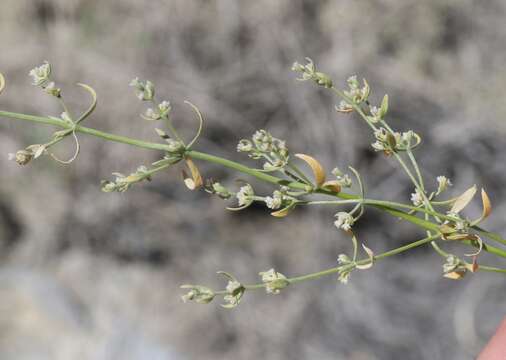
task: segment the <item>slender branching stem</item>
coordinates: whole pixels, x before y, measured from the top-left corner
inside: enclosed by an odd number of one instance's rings
[[[327,181],[323,167],[316,159],[304,154],[295,155],[308,164],[313,173],[314,182],[291,161],[284,141],[276,138],[264,130],[257,131],[251,140],[242,139],[237,148],[240,152],[249,152],[250,158],[267,160],[263,169],[255,169],[222,157],[194,150],[193,146],[201,134],[204,120],[200,110],[190,102],[185,101],[196,113],[199,124],[196,135],[186,145],[172,124],[169,102],[156,103],[154,85],[149,81],[143,82],[136,78],[129,84],[134,87],[140,100],[152,102],[156,109],[148,109],[142,117],[148,120],[164,119],[171,135],[157,128],[157,133],[166,143],[149,142],[118,135],[83,126],[79,123],[90,116],[97,104],[96,92],[86,84],[77,84],[91,94],[92,102],[88,109],[75,120],[63,100],[60,91],[49,79],[52,67],[47,62],[30,72],[35,85],[39,86],[47,93],[58,98],[65,113],[60,118],[30,115],[0,110],[0,116],[57,127],[61,130],[54,133],[52,140],[44,144],[34,144],[13,154],[17,163],[24,165],[45,153],[62,163],[67,164],[73,161],[79,153],[79,143],[76,133],[85,134],[110,141],[162,152],[163,158],[153,163],[150,168],[141,165],[134,174],[127,176],[117,173],[115,182],[107,181],[102,182],[102,191],[126,191],[131,184],[145,180],[150,180],[152,175],[168,168],[178,162],[183,161],[192,174],[189,178],[183,170],[186,186],[193,190],[205,184],[194,160],[210,162],[280,187],[270,196],[257,196],[250,184],[246,184],[235,194],[218,183],[206,183],[206,190],[227,199],[235,195],[240,206],[230,210],[241,210],[258,201],[275,210],[271,214],[277,217],[284,217],[297,206],[331,205],[336,206],[355,205],[351,211],[337,213],[335,225],[352,236],[353,259],[344,254],[339,255],[338,266],[314,273],[288,278],[272,269],[261,273],[263,283],[243,285],[228,273],[221,272],[229,281],[225,290],[213,292],[210,288],[185,284],[182,288],[191,289],[182,299],[192,299],[202,303],[208,303],[217,295],[224,295],[225,307],[235,307],[246,290],[266,289],[268,293],[277,293],[287,285],[315,279],[338,273],[340,281],[345,282],[353,269],[364,270],[370,268],[375,261],[405,252],[423,245],[430,244],[438,254],[446,258],[445,275],[459,279],[466,270],[506,273],[506,269],[478,264],[475,256],[482,250],[502,258],[506,258],[506,250],[489,244],[481,236],[506,246],[506,238],[476,226],[492,212],[487,193],[482,192],[483,215],[473,222],[460,218],[458,214],[470,200],[466,198],[468,191],[460,197],[441,201],[432,201],[434,195],[439,195],[447,185],[447,178],[438,179],[439,187],[437,193],[427,194],[422,173],[412,149],[420,144],[421,138],[411,131],[402,134],[394,131],[384,119],[388,109],[388,95],[384,96],[380,107],[372,106],[369,101],[370,87],[365,79],[362,88],[356,77],[350,77],[348,81],[349,89],[342,91],[333,86],[332,80],[326,75],[317,71],[313,62],[309,58],[307,65],[295,63],[293,69],[302,74],[301,80],[311,80],[335,93],[344,101],[336,109],[343,112],[356,112],[372,130],[377,141],[373,145],[374,149],[394,157],[415,187],[414,205],[390,201],[366,198],[364,185],[357,170],[350,168],[356,178],[360,192],[353,194],[342,192],[341,187],[350,187],[351,181],[348,174],[335,174],[336,180]],[[350,227],[363,215],[365,206],[373,207],[425,230],[427,237],[377,255],[363,244],[363,248],[368,257],[357,261],[359,241]],[[60,161],[46,149],[65,138],[71,134],[76,139],[76,154],[68,161]],[[451,241],[478,248],[478,252],[467,256],[474,256],[472,264],[442,250],[438,244]],[[433,206],[452,205],[452,215],[436,211]],[[5,86],[5,78],[0,73],[0,94]],[[339,200],[321,200],[314,195],[330,196]],[[409,164],[405,159],[401,152],[406,152]],[[471,189],[471,198],[477,189]]]

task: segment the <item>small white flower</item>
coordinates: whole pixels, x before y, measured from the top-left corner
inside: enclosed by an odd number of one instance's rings
[[[170,102],[165,100],[161,102],[158,106],[160,110],[165,111],[166,111],[171,108]]]
[[[166,139],[166,140],[168,144],[168,151],[173,153],[181,151],[184,147],[184,146],[180,141],[172,139]]]
[[[46,61],[41,65],[32,69],[29,73],[29,74],[32,78],[33,82],[33,85],[38,86],[42,85],[48,81],[51,71],[51,65]]]
[[[253,187],[252,189],[251,185],[247,184],[247,185],[241,187],[239,191],[236,195],[237,200],[239,205],[242,206],[248,205],[252,203],[254,194]]]
[[[160,116],[163,117],[168,115],[171,110],[171,105],[169,101],[162,101],[158,106]]]
[[[151,121],[155,121],[160,119],[161,117],[160,113],[156,111],[151,108],[148,108],[145,113],[142,117],[146,120]]]
[[[279,294],[282,289],[289,285],[289,281],[287,279],[284,275],[280,273],[275,271],[273,268],[267,271],[258,273],[261,277],[263,283],[267,285],[265,287],[267,293],[272,294]]]
[[[375,151],[382,151],[386,150],[386,149],[383,143],[378,140],[371,144],[371,145]]]
[[[350,88],[351,89],[357,89],[359,87],[359,83],[356,75],[351,75],[347,80],[348,85]]]
[[[271,209],[278,209],[281,207],[283,200],[283,196],[281,192],[277,190],[274,192],[272,197],[269,196],[265,198],[265,202],[267,207]]]
[[[345,254],[339,254],[338,257],[337,261],[339,265],[342,265],[351,263],[352,260]]]
[[[148,80],[145,82],[140,81],[139,78],[135,78],[130,82],[129,86],[133,87],[135,88],[137,92],[136,96],[142,101],[146,101],[151,100],[154,98],[155,89],[154,88],[154,84],[150,81]]]
[[[351,269],[347,269],[349,270],[345,270],[339,271],[338,281],[339,280],[342,284],[346,284],[350,281],[349,280],[351,273]]]
[[[226,287],[226,291],[230,293],[232,293],[236,290],[242,287],[241,283],[238,283],[240,282],[234,280],[230,280],[227,285]]]
[[[368,117],[370,121],[374,123],[378,123],[381,119],[380,113],[380,109],[376,106],[372,106],[370,109],[371,116]]]
[[[142,88],[142,84],[137,76],[136,78],[132,79],[130,83],[129,82],[129,86],[133,87],[137,89],[141,89]]]
[[[189,289],[188,293],[181,297],[184,302],[190,301],[194,301],[201,304],[207,304],[213,300],[215,296],[214,292],[210,289],[206,287],[197,285],[182,285],[181,288],[184,289]]]
[[[348,103],[344,100],[341,100],[338,106],[336,106],[336,110],[339,112],[348,113],[353,111],[353,107]]]
[[[439,176],[436,178],[438,185],[438,189],[436,193],[436,195],[438,195],[445,191],[447,188],[453,185],[449,179],[447,177],[443,176]]]
[[[229,304],[221,305],[226,308],[232,308],[237,306],[240,302],[245,290],[241,283],[235,280],[229,280],[229,281],[226,287],[226,292],[227,290],[228,294],[224,296],[224,300]]]
[[[352,226],[353,225],[355,220],[352,215],[346,212],[339,212],[334,215],[337,219],[334,223],[335,226],[345,231],[350,231]]]
[[[414,205],[415,206],[419,206],[423,204],[424,203],[424,199],[422,195],[418,189],[416,189],[414,193],[411,194],[411,200]]]
[[[385,128],[381,128],[374,131],[374,135],[377,140],[382,142],[386,142],[387,140],[388,133],[386,129]]]
[[[241,139],[237,146],[237,151],[240,152],[249,152],[253,150],[253,145],[251,142],[251,141],[245,139]]]

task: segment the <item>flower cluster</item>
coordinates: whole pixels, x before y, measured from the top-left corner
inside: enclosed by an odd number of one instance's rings
[[[190,301],[194,301],[200,304],[207,304],[211,302],[215,297],[215,293],[209,288],[204,286],[196,285],[182,285],[181,288],[184,289],[189,289],[188,293],[181,297],[184,302]]]
[[[163,101],[157,105],[155,109],[151,108],[148,108],[145,112],[145,113],[141,115],[142,118],[149,121],[154,121],[162,119],[168,117],[169,114],[171,110],[171,105],[169,101]]]
[[[115,181],[103,180],[101,186],[103,192],[124,192],[128,190],[131,185],[139,182],[145,180],[150,181],[151,179],[150,172],[146,166],[140,166],[135,172],[127,176],[120,173],[112,173],[116,177]]]
[[[284,275],[280,273],[275,271],[273,268],[265,272],[260,272],[259,274],[263,283],[265,284],[266,292],[270,294],[279,294],[281,290],[288,286],[290,283],[288,279]]]
[[[436,192],[436,196],[440,194],[446,190],[447,188],[452,186],[453,185],[451,181],[447,177],[443,176],[438,176],[436,179],[436,180],[438,184],[438,188]]]
[[[424,204],[424,197],[420,190],[417,188],[416,188],[414,193],[411,194],[411,202],[412,202],[414,206],[420,206]]]
[[[370,92],[370,86],[364,78],[362,86],[358,80],[356,75],[352,75],[347,79],[348,89],[343,92],[345,96],[351,100],[355,104],[359,104],[365,101],[369,98]]]
[[[273,193],[272,197],[270,196],[265,197],[265,202],[267,207],[274,210],[278,209],[282,206],[284,198],[284,194],[280,191],[276,189]]]
[[[382,127],[373,132],[376,139],[377,140],[373,143],[371,145],[375,151],[383,151],[386,155],[390,155],[395,152],[404,151],[415,148],[421,142],[421,138],[415,133],[411,130],[402,133],[396,132],[392,132]]]
[[[58,98],[61,96],[61,89],[57,88],[56,85],[50,78],[52,67],[51,69],[51,64],[46,61],[43,64],[32,69],[29,74],[32,78],[32,85],[40,87],[47,93]]]
[[[366,118],[372,123],[377,123],[383,121],[386,114],[388,110],[388,95],[385,95],[380,106],[381,107],[374,106],[370,106],[369,110],[371,115]]]
[[[279,139],[274,137],[268,132],[264,130],[259,130],[252,136],[252,140],[247,139],[243,139],[237,144],[237,152],[244,152],[248,153],[248,156],[254,159],[265,159],[266,161],[263,166],[264,171],[273,171],[281,169],[288,164],[289,154],[285,141]]]
[[[140,81],[139,78],[135,78],[130,82],[130,86],[134,88],[136,91],[136,95],[140,101],[150,101],[154,99],[155,91],[154,84],[150,81],[149,80],[145,81]]]
[[[347,212],[339,212],[335,214],[336,220],[334,224],[337,228],[341,229],[347,232],[350,232],[353,224],[354,224],[355,220],[353,216],[349,213]]]
[[[221,306],[228,309],[236,307],[240,302],[246,290],[244,286],[232,275],[223,271],[220,271],[217,273],[224,276],[229,280],[225,289],[226,293],[224,297],[225,304],[222,304]]]
[[[46,60],[43,64],[32,69],[29,73],[33,80],[33,85],[38,86],[40,86],[46,84],[49,80],[51,72],[51,66]]]
[[[443,271],[444,277],[446,277],[454,280],[458,280],[462,278],[465,274],[467,270],[466,266],[457,256],[453,255],[448,255],[444,264],[443,265]]]
[[[349,278],[354,267],[353,265],[354,261],[351,259],[345,254],[340,254],[337,261],[340,266],[338,273],[338,280],[343,284],[347,284],[349,280]]]
[[[185,149],[185,145],[179,140],[174,139],[169,136],[166,132],[160,129],[156,128],[155,129],[155,130],[160,137],[161,138],[168,144],[168,153],[173,155],[177,155],[181,156]]]
[[[238,205],[241,207],[246,207],[252,204],[254,200],[254,195],[255,197],[254,191],[251,185],[249,184],[245,184],[245,185],[241,187],[239,191],[236,193],[236,197],[238,201]]]
[[[337,183],[340,187],[347,188],[351,187],[352,183],[351,177],[347,174],[342,173],[339,168],[335,167],[331,172],[336,178]]]
[[[353,106],[348,103],[347,101],[343,100],[341,100],[339,104],[335,107],[336,111],[343,113],[349,113],[353,111]]]
[[[234,279],[233,280],[229,280],[229,281],[226,287],[227,295],[224,296],[224,299],[227,304],[222,305],[223,307],[228,308],[232,308],[237,306],[240,302],[242,298],[245,291],[245,289],[241,283]]]
[[[301,74],[301,77],[297,80],[303,81],[312,80],[317,84],[326,88],[332,88],[333,84],[329,76],[321,72],[318,72],[314,63],[310,58],[306,58],[307,62],[305,65],[295,62],[292,67],[292,70]]]

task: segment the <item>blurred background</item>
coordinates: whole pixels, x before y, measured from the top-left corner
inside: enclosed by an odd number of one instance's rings
[[[0,359],[163,359],[474,359],[505,314],[505,279],[500,275],[481,273],[456,282],[441,278],[442,260],[428,247],[377,263],[373,270],[353,273],[349,285],[339,285],[334,277],[297,285],[277,296],[249,292],[237,309],[228,312],[214,303],[206,306],[181,303],[180,283],[200,283],[219,288],[225,284],[214,272],[225,269],[247,283],[257,281],[257,273],[273,267],[290,276],[335,266],[338,253],[350,251],[349,238],[332,225],[335,208],[299,209],[284,220],[272,218],[261,206],[239,213],[226,212],[224,202],[203,192],[187,192],[175,168],[158,175],[152,182],[136,186],[123,194],[103,194],[99,183],[115,171],[128,173],[159,158],[161,154],[80,135],[82,151],[78,161],[65,168],[44,157],[24,169],[7,160],[7,153],[47,140],[53,128],[2,119],[0,127],[0,201]],[[417,153],[428,182],[435,187],[438,174],[450,177],[454,184],[450,195],[457,195],[473,184],[486,187],[495,210],[486,227],[506,234],[505,206],[506,102],[505,1],[437,0],[248,1],[128,0],[2,0],[0,7],[0,68],[9,83],[0,100],[2,110],[57,116],[62,112],[57,103],[29,83],[28,70],[48,59],[54,66],[54,76],[75,112],[86,108],[89,97],[73,85],[79,81],[92,85],[99,94],[99,107],[85,125],[127,136],[158,141],[152,125],[138,116],[144,109],[127,85],[134,76],[154,80],[158,93],[173,103],[176,125],[189,137],[197,123],[183,101],[190,98],[206,116],[206,127],[197,149],[254,164],[235,150],[236,142],[261,127],[284,139],[292,151],[313,154],[329,169],[351,165],[361,172],[371,197],[408,201],[412,186],[394,162],[370,150],[371,133],[357,117],[339,114],[332,110],[338,99],[310,84],[297,82],[289,67],[309,56],[340,85],[352,74],[367,78],[373,89],[372,99],[379,102],[385,92],[390,95],[390,123],[399,130],[413,129],[425,139]],[[360,239],[377,253],[423,237],[420,230],[370,209],[356,227]],[[198,163],[203,173],[231,187],[242,176],[214,165]],[[55,150],[62,157],[71,156],[73,146],[69,139]],[[251,180],[258,192],[267,194],[274,189]],[[479,201],[469,207],[468,216],[479,214]]]

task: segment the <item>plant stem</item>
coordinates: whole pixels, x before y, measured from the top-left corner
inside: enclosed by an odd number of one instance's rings
[[[193,150],[189,150],[185,155],[195,159],[206,161],[220,165],[254,177],[260,180],[277,185],[283,185],[295,189],[307,191],[307,185],[299,182],[291,182],[260,171],[255,170],[236,162],[227,159]],[[420,227],[427,229],[437,230],[437,225],[429,226],[427,222],[401,211],[395,208],[404,208],[418,211],[427,212],[445,219],[444,215],[424,209],[413,207],[405,204],[375,200],[368,200],[369,205],[373,206],[385,211],[393,216],[402,218]],[[168,146],[164,144],[143,141],[109,133],[94,129],[78,125],[75,129],[76,132],[83,133],[110,141],[121,143],[151,150],[168,151]],[[0,117],[5,117],[20,120],[55,126],[60,128],[71,129],[71,125],[61,120],[53,118],[23,114],[4,111],[0,111]],[[322,189],[316,189],[315,193],[337,197],[347,200],[357,200],[358,196],[341,192],[337,193]],[[491,233],[476,226],[472,228],[493,240],[506,245],[506,240],[502,238],[499,234]]]
[[[438,237],[437,235],[433,235],[425,238],[400,247],[374,256],[374,260],[378,260],[392,256],[412,249],[429,243]],[[317,279],[325,276],[334,274],[339,272],[344,266],[340,266],[331,268],[321,271],[300,276],[289,278],[287,279],[290,284],[311,280]],[[371,259],[366,259],[357,261],[354,265],[363,265],[369,263]],[[247,285],[246,288],[249,289],[255,289],[260,287],[264,287],[264,284],[256,284],[252,285]]]
[[[289,278],[286,280],[291,284],[318,279],[322,277],[338,273],[346,266],[354,267],[356,265],[364,265],[370,263],[370,258],[357,261],[351,265],[345,265],[331,268],[321,271],[295,277]],[[425,238],[386,252],[374,256],[374,261],[390,257],[429,243],[433,243],[440,235],[432,235]],[[506,273],[506,269],[488,266],[480,265],[478,270],[491,272]],[[257,284],[244,285],[246,290],[254,290],[266,287],[264,283],[259,283]],[[227,291],[220,291],[215,294],[227,294]]]

